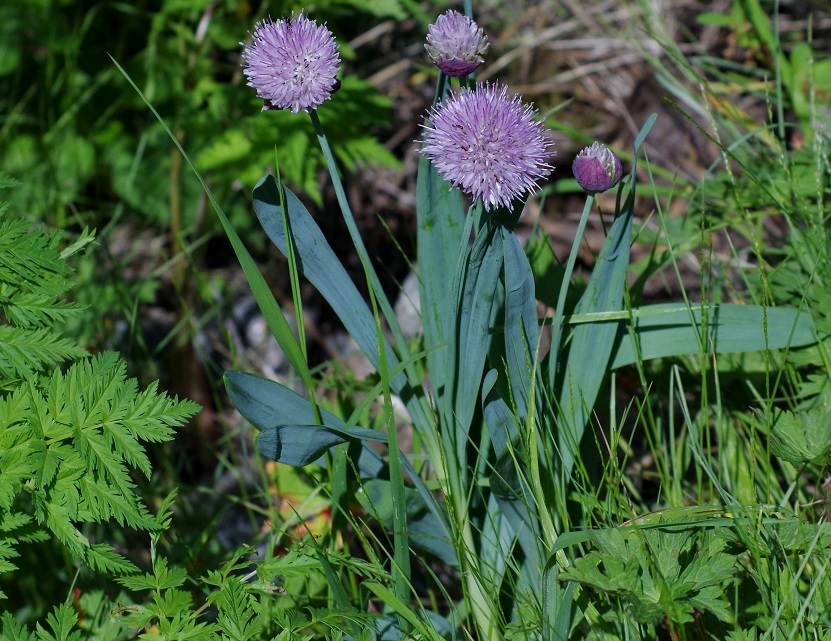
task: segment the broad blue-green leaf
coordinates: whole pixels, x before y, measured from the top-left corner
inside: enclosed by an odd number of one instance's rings
[[[457,309],[457,298],[452,289],[452,276],[458,268],[458,258],[463,249],[464,210],[460,193],[441,178],[428,158],[422,157],[419,164],[416,193],[417,199],[417,250],[421,316],[423,328],[423,337],[432,390],[439,403],[449,390],[452,374],[449,369],[449,344]]]
[[[491,369],[485,377],[482,386],[483,408],[483,414],[486,427],[490,434],[491,442],[496,458],[501,458],[509,453],[508,444],[518,441],[519,435],[517,418],[500,395],[496,386],[498,375],[497,370]]]
[[[332,447],[348,442],[360,443],[364,440],[386,442],[386,436],[382,433],[364,428],[354,428],[347,430],[311,424],[301,425],[285,424],[269,428],[261,432],[256,439],[257,448],[266,458],[285,464],[298,467],[307,465],[315,461]]]
[[[482,391],[484,421],[489,433],[496,460],[489,482],[494,497],[506,521],[523,552],[523,563],[521,575],[529,586],[538,583],[542,557],[538,519],[532,510],[533,502],[523,482],[524,467],[521,453],[515,448],[519,441],[518,418],[501,397],[495,385],[498,371],[492,369],[485,377]]]
[[[475,413],[482,381],[484,364],[491,338],[489,334],[503,261],[502,235],[491,228],[480,231],[472,248],[464,279],[462,300],[454,343],[457,377],[455,383],[454,406],[457,464],[464,464],[465,458],[464,452],[468,445],[466,437]]]
[[[301,201],[289,189],[284,189],[289,218],[289,224],[297,252],[299,269],[326,299],[372,364],[377,368],[379,360],[374,318],[360,293],[343,267],[321,231]],[[269,175],[264,177],[253,189],[254,208],[264,230],[275,245],[285,254],[287,250],[284,232],[283,213],[280,201],[279,187],[274,177]],[[387,348],[388,358],[392,358],[391,349]]]
[[[321,408],[321,416],[326,426],[309,425],[315,420],[311,403],[297,393],[274,381],[246,373],[232,371],[225,374],[226,389],[233,403],[244,417],[261,431],[280,426],[309,427],[329,430],[327,435],[320,431],[317,435],[322,443],[328,439],[330,443],[324,450],[351,438],[356,438],[363,441],[357,465],[363,479],[371,479],[388,475],[387,466],[376,451],[364,441],[386,442],[386,435],[377,431],[354,427],[348,430],[341,419]],[[401,461],[407,475],[411,480],[433,518],[437,528],[435,534],[450,539],[450,529],[442,509],[408,459],[402,455]],[[292,428],[281,435],[281,452],[283,447],[295,454],[295,460],[307,460],[308,452],[304,453],[302,441],[307,441],[310,433]],[[301,443],[289,443],[289,439],[298,439]],[[267,437],[263,444],[272,447]],[[262,454],[268,456],[271,450]]]
[[[617,324],[605,322],[595,322],[576,326],[573,332],[566,365],[562,378],[559,402],[560,412],[560,427],[558,433],[558,445],[565,477],[569,478],[584,429],[604,377],[609,368],[612,351],[617,335]],[[605,312],[621,310],[623,301],[623,291],[629,259],[633,199],[629,199],[629,206],[614,222],[599,255],[587,289],[576,309],[576,313]]]
[[[701,353],[734,353],[799,347],[815,343],[817,339],[812,319],[808,313],[786,307],[765,307],[754,305],[723,304],[715,306],[686,308],[677,304],[662,304],[641,307],[633,311],[633,325],[641,358],[645,360],[664,357]],[[619,321],[618,345],[612,361],[612,368],[618,368],[635,362],[636,354],[629,328],[629,320]],[[702,338],[702,318],[706,318],[707,336]]]
[[[323,296],[343,323],[347,330],[374,367],[379,368],[379,356],[374,316],[306,208],[290,190],[284,189],[289,219],[289,224],[298,258],[298,268]],[[286,250],[285,230],[278,183],[273,176],[265,176],[253,190],[254,208],[265,231],[274,244],[285,254]],[[405,404],[422,438],[429,443],[431,434],[421,433],[430,423],[430,419],[404,374],[400,373],[391,378],[391,386]],[[398,361],[392,348],[388,344],[384,347],[389,371],[396,369]]]
[[[590,411],[593,407],[603,379],[609,367],[618,329],[612,324],[599,322],[576,327],[572,333],[566,366],[560,375],[558,444],[564,477],[569,478]],[[621,310],[629,262],[632,220],[635,204],[637,157],[638,151],[657,117],[653,114],[649,117],[636,138],[633,147],[632,166],[628,184],[629,192],[612,225],[597,260],[588,286],[576,308],[575,313],[611,312]]]
[[[504,343],[508,374],[516,415],[522,419],[528,415],[528,405],[531,394],[531,378],[539,337],[535,300],[535,287],[533,274],[528,260],[516,236],[504,228],[499,228],[503,236],[505,297],[504,332]]]
[[[237,409],[249,422],[262,431],[281,425],[301,425],[310,424],[315,421],[314,411],[309,400],[280,384],[274,381],[243,372],[231,371],[225,374],[225,383],[229,396]],[[381,472],[383,465],[380,455],[371,448],[363,447],[357,463],[362,477],[373,478]],[[326,426],[340,430],[345,429],[345,423],[337,416],[321,408],[321,416]],[[283,436],[296,436],[304,441],[305,435],[294,433]]]
[[[277,382],[245,372],[231,371],[225,373],[226,389],[234,405],[247,420],[261,431],[280,424],[306,424],[315,422],[315,416],[310,401],[299,394]],[[321,408],[320,412],[325,425],[342,429],[345,424],[339,417]]]

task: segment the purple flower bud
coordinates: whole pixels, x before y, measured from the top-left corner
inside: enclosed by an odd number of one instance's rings
[[[435,23],[429,26],[427,38],[428,43],[425,47],[430,57],[443,73],[449,76],[458,77],[465,76],[471,73],[485,61],[482,57],[489,47],[488,40],[482,29],[470,18],[451,9],[438,18]]]
[[[441,176],[476,199],[481,198],[486,211],[498,206],[509,207],[513,200],[537,189],[537,180],[548,173],[551,168],[546,161],[553,155],[545,126],[534,118],[536,111],[530,106],[523,104],[517,96],[509,97],[504,85],[478,85],[473,91],[466,88],[439,105],[430,113],[430,123],[425,125],[423,146],[420,152],[430,158]]]
[[[245,47],[243,52],[244,66],[243,72],[248,78],[248,85],[256,89],[259,97],[264,99],[264,110],[275,109],[290,109],[295,113],[302,111],[309,112],[330,98],[337,85],[336,76],[340,67],[339,52],[333,36],[328,29],[305,17],[302,12],[297,17],[275,21],[268,19],[257,24],[252,35],[253,44]]]
[[[622,166],[619,157],[606,146],[598,142],[594,142],[591,146],[583,149],[575,158],[572,169],[575,177],[581,188],[590,193],[600,193],[612,188],[622,179]]]

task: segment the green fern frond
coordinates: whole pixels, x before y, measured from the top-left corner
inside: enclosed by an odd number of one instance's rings
[[[0,539],[0,574],[16,569],[18,567],[13,563],[8,560],[19,556],[19,554],[12,545],[12,541],[5,539]]]
[[[55,298],[62,293],[65,288],[49,288],[57,291],[28,292],[4,283],[0,283],[0,308],[9,322],[20,327],[41,327],[63,323],[74,316],[78,315],[84,308],[80,305],[63,301],[56,301]]]
[[[9,612],[4,612],[0,618],[0,638],[10,641],[37,641],[37,637],[34,632],[29,632],[26,627],[17,622]]]
[[[56,371],[41,386],[32,381],[0,400],[0,508],[7,510],[25,485],[30,494],[35,516],[72,555],[95,568],[117,574],[131,573],[136,569],[107,546],[91,544],[78,528],[81,523],[112,521],[140,530],[155,531],[160,525],[140,500],[130,474],[132,468],[149,476],[152,469],[141,442],[162,442],[173,438],[173,427],[183,424],[198,408],[197,404],[172,399],[154,385],[142,393],[136,381],[126,376],[126,365],[116,354],[106,353],[73,364],[66,372]]]
[[[94,234],[86,229],[72,245],[59,252],[60,235],[22,221],[2,219],[4,208],[0,203],[0,574],[25,571],[16,567],[18,543],[52,540],[60,544],[69,556],[104,574],[123,577],[139,570],[111,546],[87,539],[85,523],[113,522],[139,530],[160,532],[169,522],[173,493],[160,506],[161,521],[153,517],[138,495],[132,474],[139,472],[150,478],[151,466],[144,444],[169,441],[177,428],[200,409],[197,404],[168,397],[156,384],[141,392],[137,380],[128,377],[126,363],[113,352],[91,357],[81,347],[60,335],[60,326],[83,308],[60,300],[72,285],[72,270],[65,260],[93,242]],[[156,561],[155,586],[166,590],[148,620],[157,618],[160,626],[183,632],[175,638],[199,638],[219,628],[197,624],[192,616],[190,596],[179,588],[187,574]],[[0,621],[0,639],[72,641],[78,637],[77,614],[71,605],[61,605],[48,616],[46,628],[39,625],[34,635],[5,615]],[[0,171],[0,189],[18,184]],[[64,370],[58,368],[67,361],[76,361]]]
[[[21,185],[20,181],[10,176],[6,173],[0,169],[0,189],[4,189],[8,188],[17,187]]]
[[[218,612],[217,621],[226,638],[232,641],[248,641],[257,637],[263,628],[264,623],[260,615],[261,609],[256,599],[246,588],[242,581],[237,577],[229,577],[224,581],[220,590],[216,593],[211,595],[211,600],[216,604]]]
[[[47,616],[47,622],[52,631],[51,633],[39,624],[37,626],[37,637],[39,641],[77,641],[81,636],[80,630],[72,630],[78,622],[78,614],[70,604],[64,603],[55,607],[52,613]]]
[[[187,573],[185,569],[178,567],[169,568],[167,561],[164,557],[158,557],[152,572],[141,575],[119,578],[118,582],[125,587],[131,590],[139,591],[146,590],[154,590],[158,591],[169,590],[180,587],[187,579]]]
[[[19,442],[28,432],[24,426],[16,426],[3,429],[2,415],[0,418],[0,458],[0,509],[5,510],[10,508],[15,497],[21,489],[24,481],[31,477],[32,467],[32,454],[28,442]]]
[[[7,220],[0,223],[0,281],[18,286],[24,286],[31,291],[35,291],[58,278],[63,280],[72,272],[71,268],[62,260],[57,248],[60,236],[56,233],[32,233],[31,224],[23,220]]]
[[[135,573],[139,570],[135,565],[118,554],[114,550],[111,546],[104,544],[91,544],[87,550],[86,559],[89,565],[94,569],[114,575],[126,575]]]
[[[88,353],[68,339],[57,337],[53,329],[47,328],[31,329],[4,324],[0,324],[0,390],[13,388],[22,380],[30,378],[34,373],[47,370],[66,360],[82,358]]]

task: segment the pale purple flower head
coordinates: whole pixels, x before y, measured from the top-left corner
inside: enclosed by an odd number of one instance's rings
[[[498,206],[509,207],[513,200],[537,189],[536,181],[549,173],[550,167],[546,161],[553,155],[545,126],[534,118],[536,111],[530,106],[524,105],[518,97],[509,97],[505,86],[489,84],[463,90],[435,108],[429,115],[430,123],[426,125],[423,146],[420,152],[431,159],[440,175],[447,181],[471,195],[475,200],[481,197],[486,211]]]
[[[575,158],[572,169],[579,185],[586,191],[593,193],[605,192],[615,186],[622,178],[622,166],[620,158],[606,146],[598,142],[594,142],[591,146],[583,149]]]
[[[275,109],[290,109],[295,113],[302,111],[309,112],[330,98],[338,83],[336,78],[340,65],[338,49],[332,34],[328,29],[301,14],[274,22],[270,18],[257,24],[252,35],[253,44],[244,47],[243,56],[245,63],[243,72],[248,78],[248,85],[256,89],[258,96],[265,100],[264,110]]]
[[[438,18],[428,29],[426,49],[430,57],[443,73],[449,76],[460,77],[471,73],[485,61],[482,57],[489,47],[488,40],[482,29],[471,18],[450,9]]]

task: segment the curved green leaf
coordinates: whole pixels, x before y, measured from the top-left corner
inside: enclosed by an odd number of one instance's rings
[[[311,401],[275,381],[235,370],[225,373],[225,384],[229,396],[241,415],[262,432],[281,425],[302,425],[313,424],[315,418]],[[363,447],[361,451],[357,464],[363,478],[373,478],[379,474],[384,466],[379,454],[369,447]],[[320,413],[326,427],[344,431],[345,423],[337,416],[321,408]],[[292,437],[304,440],[306,435],[293,432],[282,435],[282,440]],[[269,452],[262,453],[270,459]],[[297,446],[289,445],[291,449]]]
[[[284,189],[290,227],[300,270],[323,296],[343,323],[346,329],[375,368],[380,366],[375,320],[366,303],[305,206],[290,190]],[[285,254],[287,250],[279,186],[273,176],[265,176],[253,190],[253,200],[256,213],[265,231],[274,244]],[[424,431],[431,423],[429,415],[419,400],[419,396],[402,371],[391,377],[391,387],[399,395],[413,419],[413,423],[425,443],[431,443],[434,436]],[[398,368],[399,362],[394,351],[389,345],[385,344],[386,361],[390,372]]]
[[[521,420],[528,415],[528,406],[531,395],[531,376],[539,339],[539,329],[535,301],[535,286],[533,274],[528,260],[519,241],[514,234],[502,227],[504,258],[504,280],[505,284],[504,343],[509,382],[517,415]]]
[[[455,383],[454,404],[454,418],[457,426],[454,432],[460,436],[456,440],[457,464],[463,465],[465,460],[464,452],[468,445],[465,437],[468,432],[475,413],[484,373],[484,365],[491,338],[489,334],[503,263],[503,248],[502,235],[491,228],[481,232],[477,237],[470,254],[463,283],[464,288],[454,341],[454,352],[456,363],[454,371],[458,373]]]
[[[817,339],[813,322],[809,313],[786,307],[764,307],[756,305],[723,304],[716,306],[689,308],[675,304],[660,304],[641,307],[633,311],[632,329],[638,342],[638,351],[642,360],[699,353],[728,353],[758,351],[799,347],[815,343]],[[612,368],[618,368],[636,362],[636,352],[628,321],[618,321],[620,325],[617,338],[618,344],[612,360]],[[702,338],[702,319],[706,319],[707,336]]]
[[[264,430],[256,438],[256,446],[264,457],[285,464],[298,467],[313,463],[332,447],[348,442],[360,443],[364,440],[386,442],[386,434],[364,428],[353,428],[349,431],[332,427],[309,424],[305,425],[283,424]]]
[[[451,324],[456,312],[456,297],[449,291],[448,274],[453,274],[457,268],[457,258],[463,248],[464,211],[460,192],[441,178],[428,158],[423,156],[419,164],[416,193],[417,199],[416,209],[418,226],[417,235],[417,249],[420,301],[424,346],[434,394],[441,399],[452,383],[452,375],[448,367],[449,356],[447,346],[453,329]]]
[[[617,336],[617,325],[605,322],[595,322],[577,325],[573,332],[567,362],[561,383],[559,404],[561,421],[558,435],[559,449],[566,478],[570,476],[573,465],[590,411],[593,406],[608,368]],[[614,222],[599,255],[587,289],[579,303],[576,312],[581,313],[605,311],[617,311],[623,308],[623,293],[628,265],[634,198],[628,198],[626,209]]]

